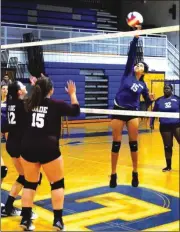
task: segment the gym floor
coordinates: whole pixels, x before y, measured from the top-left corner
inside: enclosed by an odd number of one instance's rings
[[[110,124],[108,121],[103,123],[94,123],[70,125],[70,136],[68,137],[65,129],[64,134],[64,139],[60,140],[62,154],[64,158],[65,166],[65,188],[64,221],[67,231],[88,231],[92,230],[109,231],[179,231],[179,175],[179,145],[174,140],[173,155],[173,163],[171,172],[163,173],[162,170],[165,166],[164,152],[161,138],[156,121],[156,129],[152,132],[141,122],[139,141],[139,176],[140,184],[138,188],[131,187],[131,181],[132,169],[128,138],[125,130],[124,134],[119,159],[117,172],[118,176],[118,186],[114,189],[109,189],[110,161],[110,154],[112,142]],[[53,218],[51,202],[50,186],[44,174],[42,184],[38,189],[34,204],[34,211],[40,216],[35,221],[36,231],[52,231],[52,222]],[[1,147],[1,153],[6,164],[9,170],[8,175],[3,181],[1,194],[3,204],[4,203],[12,184],[18,176],[14,168],[11,160],[5,149],[4,142]],[[1,231],[20,231],[19,222],[21,217],[9,217],[1,219]],[[20,197],[15,201],[15,207],[21,207],[21,202]]]

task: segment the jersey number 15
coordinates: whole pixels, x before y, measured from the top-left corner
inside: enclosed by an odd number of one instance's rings
[[[45,114],[39,113],[33,113],[32,116],[32,122],[31,126],[33,127],[42,128],[44,127],[44,120]]]

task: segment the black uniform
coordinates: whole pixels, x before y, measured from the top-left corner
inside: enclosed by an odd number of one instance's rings
[[[21,154],[21,142],[24,131],[26,127],[26,113],[24,107],[24,101],[19,99],[15,101],[10,100],[8,103],[7,110],[7,114],[8,118],[7,122],[7,126],[4,127],[4,132],[9,132],[8,134],[8,138],[6,144],[6,149],[8,153],[9,153],[11,157],[19,158]]]
[[[38,108],[34,109],[28,113],[27,122],[27,128],[23,137],[22,144],[22,152],[21,156],[26,160],[33,163],[38,162],[44,164],[54,160],[61,155],[59,147],[59,140],[61,128],[61,116],[78,116],[80,113],[80,108],[78,104],[70,105],[62,101],[58,101],[47,98],[46,97]]]

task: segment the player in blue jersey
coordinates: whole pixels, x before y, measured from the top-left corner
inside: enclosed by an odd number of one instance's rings
[[[126,64],[125,71],[122,77],[121,84],[119,90],[116,95],[114,102],[114,109],[119,110],[138,110],[140,103],[140,95],[142,94],[148,107],[152,103],[153,97],[149,92],[145,83],[143,80],[144,74],[148,72],[148,65],[144,62],[142,62],[135,64],[136,55],[138,39],[139,37],[137,33],[130,45],[130,47],[128,55],[128,59]],[[131,156],[133,165],[132,180],[132,186],[137,187],[139,183],[137,170],[138,166],[138,133],[139,121],[137,116],[133,116],[112,115],[112,130],[113,140],[111,154],[111,177],[109,186],[114,189],[117,185],[117,177],[116,170],[119,153],[120,147],[121,145],[122,133],[125,123],[128,131],[129,139],[129,144],[131,152]]]
[[[159,119],[160,123],[160,128],[159,128],[162,138],[164,146],[164,149],[166,161],[166,167],[162,170],[163,172],[170,171],[171,171],[172,154],[173,148],[173,137],[175,137],[175,138],[180,145],[180,118],[161,118]],[[156,100],[154,106],[153,111],[168,112],[175,112],[179,113],[180,111],[180,98],[177,96],[173,94],[173,88],[171,84],[165,84],[164,89],[164,96],[161,97]],[[155,118],[151,118],[150,123],[151,130],[152,129],[154,129],[154,122]]]
[[[7,121],[6,109],[7,101],[8,85],[3,84],[2,86],[1,84],[1,126],[5,124],[4,123]]]
[[[24,171],[21,162],[20,158],[21,152],[21,142],[25,127],[26,115],[24,108],[24,98],[27,93],[26,86],[19,82],[20,81],[16,81],[8,85],[7,106],[7,121],[3,124],[2,129],[2,133],[8,132],[8,135],[6,145],[6,149],[12,159],[15,168],[19,176],[18,177],[12,187],[9,193],[5,206],[1,208],[1,215],[5,217],[6,216],[18,216],[21,214],[21,210],[13,206],[13,203],[25,184]],[[32,212],[32,218],[34,219],[38,216]]]

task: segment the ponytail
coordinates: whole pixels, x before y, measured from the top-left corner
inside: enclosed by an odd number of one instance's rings
[[[25,105],[27,107],[25,107],[27,111],[31,111],[34,108],[38,107],[40,104],[42,100],[42,98],[43,98],[41,89],[39,85],[35,85],[32,90],[31,96],[28,99]]]
[[[8,91],[7,98],[7,102],[11,100],[14,101],[18,100],[18,94],[19,86],[17,82],[17,81],[14,82],[8,85]]]
[[[31,95],[27,101],[26,102],[25,107],[28,112],[37,107],[40,106],[40,105],[43,100],[48,94],[53,87],[53,84],[51,80],[47,77],[44,76],[39,78],[38,79],[33,87]]]

